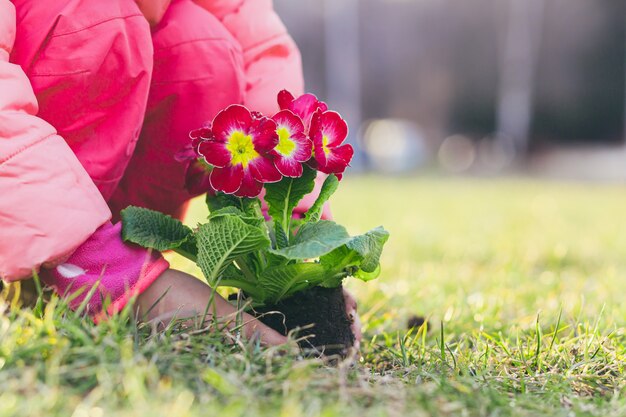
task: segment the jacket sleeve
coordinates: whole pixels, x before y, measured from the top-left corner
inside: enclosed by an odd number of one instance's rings
[[[38,109],[37,102],[29,81],[21,67],[8,61],[15,39],[16,27],[14,6],[7,0],[0,0],[0,278],[10,281],[28,278],[45,263],[55,263],[67,257],[109,219],[111,214],[104,199],[67,144],[48,123],[36,116]]]
[[[272,0],[195,0],[198,4],[216,16],[239,42],[243,52],[246,82],[244,104],[253,110],[259,111],[265,114],[272,114],[279,110],[276,101],[277,93],[283,89],[287,89],[297,96],[303,92],[303,77],[301,59],[298,48],[273,8]]]

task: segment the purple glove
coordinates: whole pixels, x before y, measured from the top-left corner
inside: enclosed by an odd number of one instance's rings
[[[87,311],[97,322],[122,310],[131,298],[141,293],[154,282],[157,277],[169,267],[169,263],[163,258],[159,252],[147,250],[136,245],[124,243],[121,238],[121,222],[114,225],[108,222],[102,226],[64,262],[51,269],[42,270],[41,276],[44,283],[50,286],[61,296],[69,296],[81,290],[80,294],[68,302],[72,309],[78,308],[95,284],[97,288],[87,303]],[[108,298],[110,303],[104,312],[102,302]]]

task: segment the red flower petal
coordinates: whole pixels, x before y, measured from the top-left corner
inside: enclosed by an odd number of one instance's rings
[[[304,133],[304,126],[301,119],[299,117],[289,110],[282,110],[274,115],[272,119],[276,122],[277,129],[277,133],[282,129],[286,130],[289,135],[289,140],[296,146],[291,149],[289,145],[285,149],[275,148],[274,156],[285,157],[294,158],[298,161],[303,162],[307,160],[311,157],[312,146],[312,142],[308,139]],[[290,153],[287,155],[287,150]]]
[[[251,135],[255,150],[260,153],[266,153],[272,150],[278,144],[278,137],[276,133],[276,123],[272,120],[266,117],[255,120],[250,129],[249,134]]]
[[[332,111],[322,112],[318,119],[317,115],[314,127],[312,123],[312,133],[314,128],[321,131],[323,135],[327,137],[328,141],[325,146],[332,147],[340,145],[346,138],[348,134],[348,126],[344,119],[342,119],[339,113]]]
[[[234,130],[239,130],[244,132],[248,132],[253,120],[249,110],[245,107],[240,105],[231,105],[217,114],[214,119],[212,125],[212,130],[216,140],[220,142],[225,142]]]
[[[207,169],[206,165],[200,161],[197,161],[190,163],[187,169],[185,177],[185,189],[192,195],[200,195],[207,192],[214,193],[214,191],[211,186],[209,177],[210,173]]]
[[[325,160],[324,164],[320,163],[319,170],[327,174],[334,173],[343,173],[353,157],[354,151],[351,145],[347,144],[342,146],[331,148],[328,154],[322,151],[325,155]],[[318,155],[316,151],[316,160]]]
[[[315,95],[311,94],[304,94],[296,99],[290,104],[289,109],[291,110],[299,116],[300,116],[306,128],[306,127],[310,126],[311,116],[318,110],[323,111],[327,111],[327,105],[323,102],[319,101]]]
[[[251,111],[251,115],[253,119],[261,119],[265,117],[261,112],[257,111]]]
[[[196,160],[198,157],[196,150],[192,144],[190,143],[180,150],[174,155],[174,159],[178,162],[184,162]]]
[[[213,188],[228,194],[232,194],[239,189],[242,183],[244,175],[243,169],[240,165],[232,166],[228,166],[223,168],[214,168],[211,173],[210,178],[210,183]]]
[[[274,160],[276,167],[281,174],[287,177],[297,178],[301,176],[303,172],[303,168],[301,163],[292,158],[280,157]]]
[[[224,167],[231,163],[231,154],[226,148],[226,143],[222,142],[210,141],[203,141],[198,148],[199,153],[205,158],[206,162],[214,166],[219,167]]]
[[[204,127],[197,129],[193,130],[189,133],[189,137],[192,139],[210,139],[214,136],[210,127]]]
[[[298,133],[304,133],[304,126],[301,118],[294,113],[290,110],[282,110],[275,114],[272,118],[276,124],[277,128],[284,127],[288,129],[292,135]]]
[[[247,169],[252,175],[255,180],[260,181],[265,183],[270,182],[277,182],[282,178],[281,173],[277,170],[272,161],[264,157],[257,157],[250,161]]]
[[[280,109],[288,109],[291,104],[294,100],[294,97],[289,91],[285,90],[281,90],[278,94],[277,98],[278,104]]]
[[[240,187],[235,194],[240,197],[250,197],[250,198],[258,196],[261,192],[263,185],[261,182],[255,180],[249,171],[245,171],[243,177],[242,182]]]
[[[327,155],[325,151],[322,143],[323,139],[322,132],[318,131],[313,138],[314,147],[313,152],[314,157],[317,164],[317,169],[322,170],[321,168],[326,166],[326,161]]]
[[[291,157],[300,162],[304,162],[310,159],[312,155],[313,142],[303,134],[291,136],[291,139],[297,144],[296,148]]]
[[[315,143],[314,135],[315,136],[321,132],[321,116],[323,112],[320,110],[314,112],[312,116],[310,125],[309,130],[308,132],[311,139]]]

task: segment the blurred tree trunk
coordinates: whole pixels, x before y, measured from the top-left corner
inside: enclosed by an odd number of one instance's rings
[[[326,98],[331,107],[339,111],[346,120],[350,128],[350,132],[348,140],[355,148],[355,154],[352,165],[358,167],[364,163],[363,158],[357,138],[357,133],[361,123],[361,87],[359,41],[359,21],[360,17],[359,8],[359,0],[326,0],[324,4],[325,18],[325,48]]]
[[[508,0],[506,10],[506,19],[504,40],[500,54],[500,70],[499,89],[497,107],[497,133],[500,140],[513,142],[518,157],[524,160],[527,154],[532,121],[533,105],[533,90],[535,83],[535,75],[542,37],[542,28],[545,0]]]

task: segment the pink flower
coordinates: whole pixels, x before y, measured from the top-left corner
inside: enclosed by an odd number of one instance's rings
[[[185,175],[185,189],[192,195],[200,195],[206,193],[215,193],[215,189],[210,185],[209,176],[212,168],[204,162],[198,152],[199,144],[204,140],[203,137],[208,137],[212,136],[210,128],[206,127],[192,131],[189,135],[191,139],[189,144],[173,157],[179,162],[187,164]]]
[[[275,166],[282,175],[294,178],[301,177],[303,170],[301,163],[310,159],[312,155],[312,149],[313,145],[310,139],[305,135],[303,121],[295,114],[289,110],[282,110],[272,117],[277,126],[276,133],[278,137],[278,143],[272,152],[274,159]]]
[[[209,179],[212,167],[208,166],[204,160],[200,158],[195,160],[190,163],[186,171],[185,178],[185,189],[192,195],[200,195],[206,193],[215,194],[215,191],[211,184]]]
[[[314,145],[314,153],[317,170],[329,174],[334,173],[341,179],[342,174],[351,161],[354,152],[352,146],[348,144],[342,145],[348,134],[348,128],[347,124],[336,111],[325,111],[323,112],[318,110],[313,114],[309,133]]]
[[[198,149],[206,162],[214,167],[210,175],[210,184],[217,190],[243,197],[256,197],[261,191],[264,182],[278,182],[282,177],[268,156],[279,142],[276,132],[276,124],[273,120],[263,117],[254,117],[246,107],[239,105],[232,105],[217,114],[212,123],[212,138],[201,142]]]
[[[208,140],[213,138],[213,135],[210,122],[206,122],[204,126],[198,129],[193,130],[189,133],[189,137],[193,140],[191,141],[198,140]]]
[[[301,118],[304,125],[304,133],[308,135],[311,122],[311,119],[314,113],[319,110],[323,112],[328,110],[326,103],[319,101],[315,95],[311,94],[304,94],[295,99],[293,95],[287,90],[283,90],[278,93],[277,101],[281,110],[289,109],[290,110]]]

